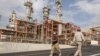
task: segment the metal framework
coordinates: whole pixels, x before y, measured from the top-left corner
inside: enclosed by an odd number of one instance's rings
[[[0,29],[0,40],[3,41],[19,42],[27,42],[42,43],[52,43],[53,40],[57,40],[60,42],[58,43],[66,44],[70,44],[71,40],[72,42],[74,30],[75,32],[77,28],[77,26],[71,23],[63,23],[61,20],[61,15],[62,17],[61,10],[61,0],[56,0],[56,7],[57,9],[56,20],[52,20],[49,18],[49,14],[50,8],[47,7],[49,6],[44,7],[43,10],[43,22],[40,23],[42,24],[37,23],[37,22],[35,19],[34,21],[29,19],[33,18],[32,17],[33,10],[32,6],[32,2],[28,0],[27,0],[24,5],[26,6],[26,11],[25,18],[23,20],[19,19],[16,15],[16,13],[17,12],[13,11],[9,20],[9,26],[8,24],[7,29]]]

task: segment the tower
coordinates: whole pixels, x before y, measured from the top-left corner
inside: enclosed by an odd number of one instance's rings
[[[9,26],[10,28],[14,28],[15,26],[15,21],[17,17],[16,18],[16,13],[13,9],[11,16],[9,20]]]
[[[61,4],[61,0],[55,0],[56,6],[56,19],[57,21],[61,21],[61,18],[62,14],[61,9],[62,5]]]
[[[11,16],[9,20],[10,23],[13,23],[16,18],[16,13],[13,9]]]
[[[49,10],[50,12],[49,6],[45,6],[43,9],[43,19],[45,20],[49,19],[49,13],[50,15]]]
[[[49,0],[44,0],[47,2],[44,3],[43,12],[43,19],[45,20],[49,19],[50,9],[49,4]]]
[[[16,17],[16,13],[13,9],[11,16],[11,18],[9,20],[10,25],[14,25],[15,23]]]
[[[33,3],[29,0],[25,0],[24,6],[26,7],[25,18],[26,21],[30,21],[30,19],[32,19],[33,7],[32,8]]]

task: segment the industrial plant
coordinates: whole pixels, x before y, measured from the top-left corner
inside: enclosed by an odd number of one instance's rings
[[[19,42],[24,43],[22,42],[33,43],[52,43],[52,41],[57,40],[58,40],[60,44],[70,44],[71,40],[72,41],[74,34],[74,32],[78,29],[80,29],[80,27],[72,23],[66,22],[66,23],[62,21],[62,15],[63,15],[61,10],[62,6],[61,4],[61,0],[55,0],[56,14],[55,18],[56,17],[57,18],[51,19],[49,17],[50,13],[50,9],[48,5],[43,8],[43,22],[39,23],[38,22],[35,18],[34,20],[32,16],[34,13],[33,3],[29,0],[26,0],[24,4],[25,8],[26,6],[25,17],[21,18],[18,18],[15,10],[12,11],[12,14],[10,18],[9,19],[9,25],[7,25],[6,29],[0,29],[0,41],[15,42]],[[94,29],[95,28],[91,28],[92,31],[96,31],[92,29]],[[91,35],[93,34],[88,34]]]

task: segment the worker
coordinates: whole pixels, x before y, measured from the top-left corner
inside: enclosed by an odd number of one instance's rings
[[[82,42],[85,41],[84,35],[82,33],[80,29],[76,29],[78,30],[76,31],[74,36],[73,41],[74,42],[77,44],[77,50],[74,55],[75,56],[79,56],[77,55],[82,56]]]
[[[50,56],[61,56],[61,52],[58,41],[56,40],[54,41],[53,42],[51,48]]]

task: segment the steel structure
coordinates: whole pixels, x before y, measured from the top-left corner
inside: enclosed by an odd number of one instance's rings
[[[32,5],[33,5],[31,1],[30,0],[26,0],[24,4],[26,8],[25,16],[26,17],[22,20],[17,17],[16,11],[15,13],[14,9],[9,20],[9,26],[8,24],[7,29],[0,29],[0,40],[3,41],[19,42],[27,42],[42,43],[52,43],[53,40],[57,40],[60,42],[58,43],[66,44],[70,44],[71,40],[72,41],[74,34],[75,30],[76,32],[77,26],[71,23],[63,23],[61,20],[62,13],[61,12],[61,0],[55,0],[56,4],[56,19],[54,20],[50,19],[49,16],[50,12],[50,8],[47,6],[46,5],[43,9],[43,22],[40,23],[42,24],[37,23],[37,21],[36,20],[32,20],[32,16],[33,10]]]

